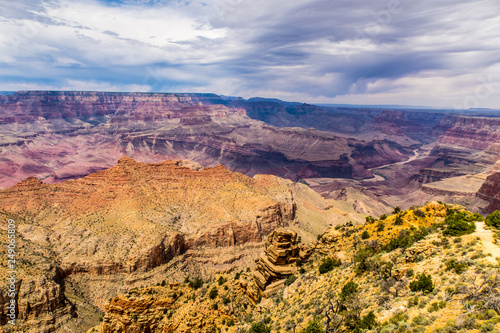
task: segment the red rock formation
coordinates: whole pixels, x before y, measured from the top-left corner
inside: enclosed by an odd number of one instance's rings
[[[490,213],[496,210],[500,210],[500,172],[497,172],[487,177],[485,181],[477,193],[478,197],[491,203],[486,207],[486,212]]]
[[[169,161],[153,164],[138,163],[127,157],[122,157],[115,167],[92,174],[82,179],[66,181],[60,184],[45,184],[33,177],[27,179],[10,188],[0,192],[0,196],[5,213],[23,216],[33,216],[41,226],[54,230],[49,237],[61,251],[62,267],[66,275],[84,272],[99,274],[106,274],[152,268],[166,262],[189,247],[210,246],[230,246],[252,242],[259,242],[263,236],[278,227],[287,225],[294,217],[295,207],[290,191],[271,178],[261,177],[257,180],[230,171],[222,166],[204,169],[182,161]],[[126,249],[112,249],[108,247],[118,243],[124,245]],[[102,234],[113,235],[112,239],[97,240]],[[134,245],[127,245],[127,239],[134,239]],[[139,234],[132,230],[141,229]],[[128,228],[117,233],[123,227]]]
[[[125,154],[143,162],[158,162],[165,159],[191,159],[208,167],[223,163],[231,170],[241,172],[251,176],[258,174],[274,174],[295,180],[306,177],[327,177],[362,178],[371,176],[365,168],[407,159],[410,152],[409,148],[388,142],[366,142],[353,139],[347,140],[334,134],[296,128],[280,129],[249,118],[241,106],[252,104],[244,101],[230,101],[213,94],[162,94],[140,93],[66,92],[49,92],[36,91],[19,93],[0,97],[0,153],[2,157],[0,167],[0,188],[10,186],[29,176],[35,176],[50,182],[79,178],[93,172],[111,167],[114,161]],[[324,112],[318,107],[303,105],[296,111],[306,115],[310,112]]]
[[[455,116],[444,120],[448,122],[453,122],[453,126],[446,131],[443,135],[438,138],[438,143],[448,144],[479,150],[486,150],[490,145],[500,143],[500,118],[473,117]]]
[[[128,157],[122,157],[116,166],[89,175],[81,179],[65,181],[59,184],[46,184],[34,177],[30,177],[10,188],[0,191],[1,218],[15,218],[19,241],[16,248],[20,261],[18,269],[19,295],[19,325],[24,325],[29,321],[31,326],[43,327],[42,332],[52,331],[70,318],[73,312],[64,295],[64,281],[92,275],[97,284],[96,288],[104,288],[105,282],[121,273],[121,280],[128,274],[145,274],[156,267],[169,262],[176,256],[190,249],[197,250],[259,242],[274,229],[289,225],[295,218],[296,204],[291,191],[284,180],[271,176],[248,177],[242,174],[232,172],[223,166],[204,168],[190,161],[167,161],[151,164],[139,163]],[[0,309],[9,301],[1,284]],[[0,268],[0,275],[6,274],[6,266]],[[0,245],[6,249],[5,239],[1,239]],[[104,303],[104,299],[92,301]]]

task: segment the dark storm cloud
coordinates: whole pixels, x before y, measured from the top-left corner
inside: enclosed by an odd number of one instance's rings
[[[26,73],[21,73],[26,64],[33,68],[32,80],[41,80],[47,74],[46,84],[64,87],[68,82],[89,82],[114,89],[122,85],[120,89],[210,91],[227,95],[266,95],[270,97],[335,100],[345,101],[365,99],[367,103],[383,98],[391,98],[386,104],[429,99],[418,104],[453,104],[465,94],[472,94],[481,78],[499,74],[500,44],[500,3],[493,0],[474,1],[416,0],[298,0],[294,1],[274,0],[150,1],[134,0],[112,1],[73,1],[63,0],[47,2],[30,0],[16,3],[1,13],[0,28],[5,34],[0,42],[7,51],[0,59],[0,78],[8,76],[11,83],[18,74],[19,82],[28,82]],[[36,34],[17,44],[17,53],[10,48],[8,34],[22,35],[29,21],[35,22]],[[438,83],[440,89],[428,90],[428,86]],[[488,102],[491,106],[500,101],[490,98]]]

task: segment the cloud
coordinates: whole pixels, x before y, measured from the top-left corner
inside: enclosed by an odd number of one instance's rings
[[[113,1],[25,0],[11,3],[0,11],[0,79],[4,86],[40,87],[49,86],[55,89],[128,90],[215,92],[226,95],[274,97],[311,102],[414,104],[452,107],[463,103],[464,96],[474,96],[481,83],[478,77],[491,78],[493,88],[500,82],[500,34],[499,2],[495,0],[455,1],[452,6],[447,0],[380,0],[368,2],[363,0],[202,0],[129,0]],[[500,107],[499,88],[489,96],[478,101],[481,107]]]

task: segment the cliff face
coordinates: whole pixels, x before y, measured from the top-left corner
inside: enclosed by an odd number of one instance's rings
[[[439,136],[438,143],[449,144],[472,149],[481,150],[486,150],[490,145],[500,143],[500,119],[496,118],[476,117],[452,116],[445,120],[446,122],[454,124],[440,137]]]
[[[412,150],[385,140],[383,144],[378,141],[368,142],[340,137],[334,134],[299,128],[278,128],[247,117],[245,107],[262,102],[229,101],[212,94],[160,94],[138,93],[70,92],[20,92],[15,94],[0,97],[0,151],[2,155],[0,187],[8,187],[29,176],[35,176],[48,182],[56,183],[66,179],[78,178],[112,166],[115,160],[125,155],[144,162],[157,162],[167,159],[191,159],[207,167],[223,164],[233,171],[241,172],[251,176],[258,174],[274,174],[295,180],[306,177],[324,177],[363,178],[371,175],[365,168],[405,160]],[[303,107],[299,113],[309,114],[310,108]]]
[[[490,203],[486,208],[486,212],[490,213],[496,210],[500,210],[500,172],[497,172],[487,177],[485,181],[477,193],[478,197]]]
[[[59,184],[45,184],[34,178],[29,178],[11,188],[1,191],[2,217],[15,219],[18,227],[18,254],[22,259],[19,267],[19,325],[29,321],[38,323],[44,332],[56,328],[75,313],[64,295],[65,280],[80,281],[80,276],[92,280],[92,291],[81,289],[78,293],[91,294],[93,306],[102,306],[111,291],[105,290],[107,281],[123,281],[128,274],[147,272],[190,250],[205,248],[231,247],[260,242],[262,238],[276,228],[289,225],[295,217],[296,203],[290,190],[281,180],[273,176],[261,176],[254,179],[230,171],[222,166],[204,169],[197,164],[187,161],[166,161],[154,164],[139,163],[128,157],[122,157],[116,166],[77,180],[69,180]],[[9,299],[2,294],[0,307]],[[7,267],[1,267],[2,275]]]
[[[445,113],[439,112],[431,112],[419,110],[380,110],[375,108],[333,107],[320,107],[313,105],[286,102],[270,99],[260,99],[256,98],[248,101],[233,102],[232,105],[245,109],[249,117],[260,120],[278,127],[298,127],[307,128],[311,127],[321,130],[356,137],[367,140],[390,140],[406,146],[410,146],[432,142],[448,128],[444,125],[438,126],[445,117]]]

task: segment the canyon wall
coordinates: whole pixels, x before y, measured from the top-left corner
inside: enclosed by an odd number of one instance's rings
[[[244,173],[250,176],[257,174],[273,174],[295,180],[306,177],[366,178],[372,175],[366,168],[405,160],[411,152],[410,147],[382,139],[370,140],[349,139],[330,133],[300,128],[278,128],[248,117],[246,108],[240,107],[252,103],[236,99],[229,100],[213,94],[164,94],[142,93],[66,92],[35,91],[18,93],[0,97],[0,187],[8,187],[30,176],[34,176],[48,183],[56,183],[66,179],[78,178],[99,170],[111,167],[121,156],[126,155],[143,162],[157,162],[167,159],[189,159],[208,167],[224,164],[231,170]]]

